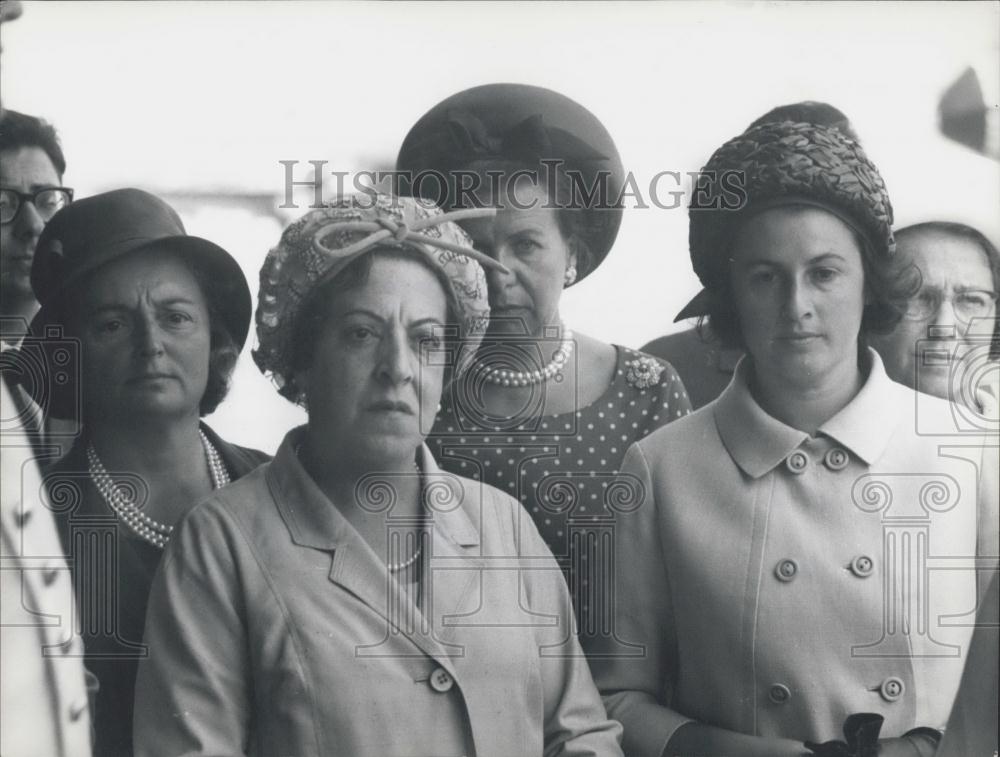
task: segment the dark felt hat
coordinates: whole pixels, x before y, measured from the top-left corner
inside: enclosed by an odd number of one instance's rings
[[[158,245],[166,245],[202,270],[209,289],[206,294],[238,347],[242,348],[248,334],[252,313],[252,300],[246,279],[238,263],[226,250],[210,241],[187,234],[177,213],[162,199],[140,189],[128,188],[103,193],[77,201],[59,211],[46,225],[38,241],[31,271],[31,284],[41,308],[32,321],[31,330],[36,337],[52,336],[52,327],[64,325],[63,306],[68,295],[96,270],[124,256]],[[59,417],[66,417],[65,397],[53,390],[48,411]]]
[[[580,270],[579,281],[600,264],[614,243],[622,218],[621,194],[625,175],[618,151],[610,135],[594,114],[572,99],[546,88],[514,83],[494,83],[463,90],[438,103],[415,124],[405,138],[397,160],[397,170],[410,172],[412,177],[423,171],[437,171],[449,180],[445,187],[438,181],[426,180],[408,190],[448,209],[454,209],[459,195],[452,184],[453,174],[479,162],[495,160],[508,161],[532,167],[543,165],[542,161],[560,161],[586,189],[597,188],[597,193],[591,198],[582,193],[571,201],[587,214],[587,242],[592,254],[590,270]]]

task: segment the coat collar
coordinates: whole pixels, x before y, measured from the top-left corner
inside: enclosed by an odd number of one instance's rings
[[[302,466],[295,451],[302,438],[304,427],[298,427],[287,434],[268,470],[268,477],[279,509],[296,544],[317,549],[332,550],[343,544],[354,543],[359,537],[356,531],[322,492]],[[463,486],[463,479],[440,470],[425,443],[417,450],[417,459],[424,478],[424,500],[433,517],[434,528],[453,544],[464,547],[476,546],[480,543],[478,523],[479,508],[470,499],[469,495],[477,491],[476,487]]]
[[[423,612],[416,608],[369,545],[322,492],[300,464],[295,449],[301,440],[303,428],[288,433],[266,473],[275,503],[289,530],[293,542],[300,546],[334,552],[328,579],[352,593],[417,646],[455,675],[451,658],[462,654],[462,647],[449,643],[455,632],[443,618],[474,612],[478,599],[474,588],[484,563],[478,548],[480,544],[481,489],[473,483],[440,471],[426,446],[419,448],[418,459],[424,478],[424,502],[432,514],[431,547],[424,583],[426,598]],[[386,654],[378,645],[371,649],[359,647],[358,654]],[[398,609],[407,606],[414,622],[406,622]]]
[[[713,406],[717,428],[724,445],[736,464],[750,477],[759,478],[770,471],[809,438],[808,434],[785,424],[766,413],[753,398],[748,385],[749,361],[744,357],[738,365],[733,380]],[[817,435],[827,436],[848,449],[869,466],[883,454],[895,429],[901,399],[887,375],[878,353],[868,348],[870,371],[864,385],[851,402],[818,428]]]

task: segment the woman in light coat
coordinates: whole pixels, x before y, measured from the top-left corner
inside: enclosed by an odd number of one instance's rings
[[[877,354],[865,345],[868,332],[891,327],[914,282],[893,264],[892,211],[880,177],[857,143],[832,128],[787,122],[753,128],[719,148],[703,171],[691,216],[691,255],[705,289],[687,309],[687,315],[708,315],[714,333],[747,350],[730,385],[716,401],[631,446],[621,476],[636,494],[636,511],[620,519],[616,554],[620,641],[635,645],[633,654],[603,656],[600,644],[591,649],[595,677],[611,716],[623,722],[625,752],[632,755],[732,755],[875,754],[860,749],[878,743],[879,755],[931,755],[958,688],[977,598],[975,555],[996,556],[996,447],[956,432],[952,405],[932,397],[921,398],[888,378]]]
[[[619,755],[620,725],[608,720],[575,637],[568,593],[552,556],[518,559],[547,553],[530,519],[512,498],[486,485],[440,472],[423,441],[433,419],[445,380],[468,364],[488,319],[483,264],[498,265],[471,249],[468,237],[435,207],[409,199],[355,197],[311,213],[288,228],[262,268],[256,361],[275,381],[284,397],[303,402],[310,416],[307,426],[289,432],[272,463],[203,503],[179,527],[154,585],[147,626],[148,659],[141,664],[135,737],[140,755],[270,755],[372,757],[432,755]]]

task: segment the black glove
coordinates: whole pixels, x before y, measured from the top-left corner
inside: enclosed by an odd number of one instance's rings
[[[805,746],[820,757],[878,757],[878,736],[884,719],[881,715],[870,713],[859,713],[848,716],[843,725],[843,730],[846,741],[828,741],[823,743],[805,742]]]
[[[830,741],[822,743],[805,742],[805,746],[820,757],[933,757],[942,734],[934,729],[921,727],[910,730],[901,737],[879,740],[878,736],[884,719],[881,715],[870,713],[859,713],[848,716],[844,723],[843,730],[846,741]]]

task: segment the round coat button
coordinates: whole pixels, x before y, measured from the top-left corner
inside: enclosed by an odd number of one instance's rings
[[[775,574],[778,579],[785,582],[792,581],[797,573],[797,565],[795,561],[790,559],[785,559],[778,562],[775,568]]]
[[[879,691],[883,699],[888,702],[893,702],[899,699],[903,694],[905,690],[905,686],[902,680],[897,677],[889,677],[882,682]]]
[[[438,668],[432,672],[429,680],[431,688],[440,693],[448,692],[454,686],[454,680],[448,671],[442,668]]]
[[[866,555],[859,555],[853,559],[850,568],[853,574],[860,578],[866,578],[873,574],[874,568],[874,560]]]
[[[791,695],[788,687],[782,684],[773,684],[769,689],[768,694],[769,700],[776,704],[784,704],[789,700]]]
[[[801,474],[806,468],[808,464],[808,458],[804,452],[796,451],[787,456],[785,463],[788,470],[795,474]]]
[[[839,471],[844,469],[849,463],[849,456],[846,451],[837,447],[829,449],[824,458],[824,462],[828,468],[834,471]]]

